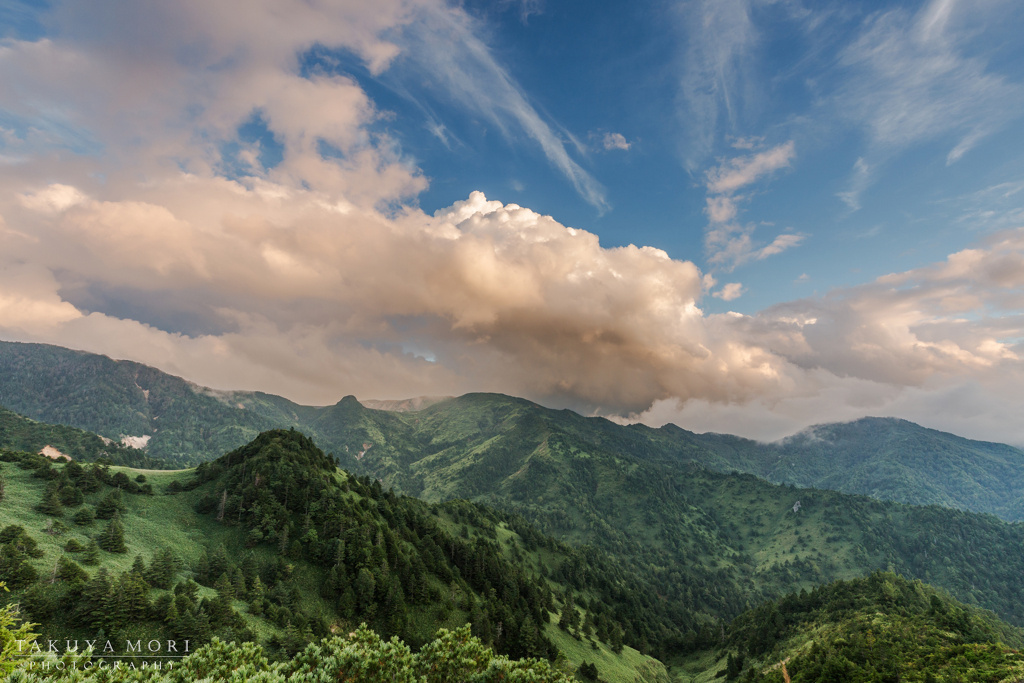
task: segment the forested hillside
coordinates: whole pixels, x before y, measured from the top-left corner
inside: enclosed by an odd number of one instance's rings
[[[864,575],[878,569],[892,569],[946,588],[957,598],[994,610],[1013,623],[1023,624],[1024,556],[1014,550],[1024,542],[1024,525],[1004,523],[993,517],[932,506],[915,507],[828,491],[773,485],[752,476],[711,472],[698,463],[669,462],[624,437],[641,431],[586,430],[590,421],[568,412],[538,410],[530,402],[494,395],[470,395],[411,414],[404,430],[386,431],[399,416],[369,411],[350,401],[350,440],[366,450],[353,467],[431,501],[465,497],[523,515],[546,533],[576,544],[593,544],[649,579],[670,606],[681,613],[701,612],[728,619],[765,599],[837,579]]]
[[[865,418],[849,423],[818,425],[787,439],[765,444],[726,435],[694,435],[691,439],[715,455],[701,462],[721,471],[737,470],[752,473],[771,481],[868,495],[881,499],[920,505],[935,504],[967,510],[990,513],[1010,521],[1024,521],[1024,500],[1019,493],[1024,487],[1024,451],[1009,445],[970,440],[894,418]]]
[[[40,452],[46,445],[75,460],[92,462],[102,458],[113,464],[152,469],[164,469],[168,466],[162,461],[148,456],[145,451],[125,446],[120,443],[102,438],[95,434],[63,425],[53,425],[37,422],[0,407],[0,450]]]
[[[0,574],[28,619],[42,623],[42,637],[92,638],[98,630],[119,640],[189,638],[197,645],[213,638],[259,641],[272,657],[289,657],[309,643],[365,623],[386,637],[397,635],[416,650],[429,641],[439,627],[455,628],[469,622],[482,643],[514,658],[537,657],[573,669],[586,658],[617,680],[663,679],[664,667],[628,646],[642,638],[636,628],[665,628],[682,634],[642,584],[612,563],[580,552],[541,535],[522,519],[457,500],[439,507],[384,491],[378,482],[345,474],[300,432],[266,432],[249,445],[191,471],[138,473],[125,468],[55,462],[31,453],[5,453],[0,460],[1,502],[5,523],[0,530]],[[586,573],[571,569],[587,563]]]
[[[703,632],[701,645],[690,655],[674,660],[676,681],[739,680],[752,683],[801,683],[837,681],[860,683],[883,681],[928,682],[935,681],[1016,681],[1024,678],[1024,632],[1000,622],[993,614],[966,606],[925,584],[909,581],[895,574],[879,572],[864,578],[833,583],[762,605],[736,618],[723,633]]]
[[[413,496],[427,488],[426,479],[436,460],[474,458],[473,450],[486,441],[481,434],[511,442],[519,432],[530,435],[533,424],[542,423],[559,434],[604,451],[676,468],[693,463],[721,472],[742,471],[778,483],[835,490],[912,504],[931,504],[993,514],[1009,521],[1024,520],[1024,500],[1017,494],[1024,485],[1024,452],[1011,446],[969,440],[900,420],[869,418],[845,424],[821,425],[771,445],[727,435],[695,434],[671,425],[656,429],[640,425],[622,426],[601,418],[586,418],[567,410],[557,411],[507,396],[476,394],[453,399],[434,398],[404,401],[366,401],[370,405],[396,408],[402,411],[368,410],[352,396],[326,407],[303,406],[278,396],[258,392],[216,391],[200,387],[147,366],[46,345],[0,342],[0,405],[38,421],[74,426],[119,442],[123,435],[146,440],[147,455],[181,467],[211,460],[270,429],[294,427],[311,437],[346,468],[385,477]],[[487,404],[507,405],[506,417],[492,423]],[[445,485],[434,477],[433,494],[442,496]]]

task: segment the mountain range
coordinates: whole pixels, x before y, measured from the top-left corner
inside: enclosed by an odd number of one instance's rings
[[[817,427],[768,445],[728,435],[697,434],[675,427],[625,426],[495,393],[371,403],[347,396],[331,407],[303,406],[271,394],[209,390],[143,365],[48,346],[0,342],[0,448],[20,472],[0,472],[25,528],[53,528],[42,523],[64,500],[78,502],[75,464],[60,466],[35,454],[47,446],[80,461],[135,466],[115,485],[109,475],[95,474],[105,485],[134,492],[125,508],[128,530],[147,527],[146,517],[170,520],[186,573],[213,590],[217,578],[201,565],[221,542],[233,558],[250,550],[269,564],[276,554],[308,565],[288,609],[305,604],[298,636],[277,613],[273,624],[231,617],[223,605],[191,606],[228,634],[253,634],[279,653],[368,608],[374,628],[422,645],[432,628],[465,620],[517,625],[503,640],[490,631],[487,641],[512,656],[565,654],[579,667],[591,653],[608,680],[648,680],[729,672],[741,658],[756,655],[765,666],[788,646],[802,652],[811,645],[817,617],[797,617],[786,645],[753,654],[750,629],[725,637],[741,617],[772,603],[783,613],[826,614],[840,652],[845,633],[863,628],[862,617],[820,601],[795,608],[787,597],[885,572],[897,577],[873,584],[866,601],[890,609],[888,593],[908,595],[906,605],[924,605],[920,620],[940,618],[914,581],[935,586],[946,615],[951,600],[991,611],[1008,624],[1024,626],[1024,527],[1019,493],[1024,454],[1010,446],[968,440],[899,420],[874,418]],[[348,495],[356,495],[350,517],[369,509],[384,541],[390,532],[409,540],[387,564],[355,558],[346,569],[346,580],[327,577],[347,539],[324,520],[328,510],[348,509]],[[437,596],[402,574],[401,593],[419,595],[397,619],[397,592],[384,588],[352,609],[343,591],[366,568],[379,588],[403,552],[411,567],[419,556],[441,596],[462,578],[464,599],[443,609]],[[585,605],[579,623],[590,613],[596,641],[588,652],[571,623],[543,626],[572,605]],[[520,576],[523,584],[502,593],[470,579],[486,565],[497,575]],[[424,546],[425,521],[405,532],[409,518],[441,520],[432,544],[450,555],[445,564]],[[480,561],[455,565],[458,543],[479,538]],[[534,615],[514,598],[525,590],[549,607]],[[250,565],[239,592],[248,594],[255,570]],[[100,495],[86,492],[85,504],[100,509]],[[1015,638],[1012,625],[985,631]],[[105,539],[97,528],[81,541]],[[824,667],[828,656],[804,660]],[[147,539],[139,550],[156,552]]]
[[[145,454],[174,466],[194,465],[220,456],[268,429],[294,427],[307,434],[351,470],[388,478],[388,483],[416,496],[424,489],[425,470],[415,462],[469,456],[485,441],[506,434],[508,443],[539,420],[563,433],[609,450],[668,465],[692,463],[717,471],[750,473],[771,482],[854,493],[916,505],[936,505],[992,514],[1009,521],[1024,521],[1024,451],[1009,445],[970,440],[893,418],[865,418],[853,422],[815,426],[789,438],[768,444],[729,435],[698,434],[670,425],[655,429],[640,425],[623,426],[601,418],[586,418],[567,410],[554,411],[521,399],[496,395],[473,394],[457,398],[429,397],[399,401],[359,401],[350,396],[329,407],[303,406],[282,397],[259,392],[212,390],[138,363],[46,345],[0,342],[0,406],[35,420],[80,428],[128,445],[144,445]],[[468,417],[473,404],[505,403],[509,419],[479,423]],[[436,476],[431,495],[446,495]]]

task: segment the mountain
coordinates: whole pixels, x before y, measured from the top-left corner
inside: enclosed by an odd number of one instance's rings
[[[863,494],[882,499],[920,505],[932,504],[993,514],[1009,521],[1024,521],[1024,451],[1009,445],[971,440],[894,418],[864,418],[853,422],[814,426],[794,436],[769,444],[718,434],[695,435],[692,440],[715,455],[701,462],[720,471],[738,470],[751,473],[774,482]]]
[[[438,402],[416,412],[370,410],[350,395],[331,407],[306,407],[268,394],[209,391],[143,366],[47,347],[2,344],[0,359],[9,370],[0,373],[0,392],[9,405],[22,384],[20,403],[42,412],[89,416],[85,406],[110,404],[110,415],[134,415],[115,398],[132,399],[150,425],[159,424],[146,450],[151,453],[167,452],[181,459],[205,457],[215,443],[228,443],[266,423],[295,427],[314,438],[347,470],[382,481],[383,486],[436,503],[463,498],[525,518],[543,533],[579,549],[574,562],[561,571],[582,578],[603,559],[637,579],[637,594],[648,595],[647,618],[630,618],[625,638],[642,652],[663,654],[677,647],[680,635],[710,620],[728,620],[761,602],[820,584],[887,569],[940,586],[964,602],[991,609],[1010,622],[1024,625],[1024,559],[1018,551],[1024,541],[1024,525],[1003,523],[994,517],[934,506],[910,506],[825,490],[773,484],[752,475],[714,471],[764,467],[764,453],[742,439],[693,434],[677,427],[620,426],[603,419],[543,408],[526,400],[491,394],[473,394]],[[48,370],[62,390],[45,395],[38,386]],[[66,373],[51,369],[41,358],[68,365]],[[182,449],[187,443],[205,445],[198,455]],[[806,447],[821,459],[830,457],[828,449]],[[89,419],[102,423],[108,413],[101,410]],[[907,461],[926,471],[926,459]],[[727,460],[722,442],[735,445]],[[822,464],[813,472],[835,472]],[[36,364],[40,376],[25,372]]]
[[[5,452],[0,458],[0,501],[6,525],[0,529],[0,572],[26,616],[41,623],[42,642],[103,636],[118,642],[193,638],[195,647],[216,637],[260,643],[227,648],[216,642],[183,662],[174,680],[228,676],[301,681],[314,672],[356,680],[389,680],[419,666],[429,678],[441,666],[479,667],[479,680],[559,680],[575,670],[580,681],[729,681],[1018,680],[1024,673],[1024,632],[935,588],[885,571],[802,590],[766,602],[757,600],[728,623],[681,610],[652,578],[663,572],[711,606],[729,591],[718,582],[749,570],[747,558],[714,555],[719,548],[692,526],[679,527],[678,539],[697,534],[705,565],[733,568],[700,584],[684,564],[631,568],[598,547],[572,548],[540,533],[521,517],[462,500],[433,504],[385,491],[377,479],[347,474],[298,430],[263,432],[249,444],[191,470],[140,473],[129,468],[57,463],[36,454]],[[757,501],[766,491],[798,493],[803,504],[780,515],[812,562],[786,561],[777,580],[801,583],[823,557],[811,542],[821,525],[852,539],[863,522],[844,525],[844,517],[875,516],[851,554],[843,543],[830,555],[842,561],[873,550],[870,541],[896,553],[904,526],[942,557],[945,568],[978,583],[978,596],[1020,570],[1019,538],[987,538],[977,521],[988,520],[997,535],[1018,526],[939,507],[917,508],[836,493],[773,486],[749,476],[690,470],[710,509],[722,507],[722,496],[746,515],[760,514]],[[940,535],[950,523],[981,571],[972,575]],[[623,639],[659,639],[661,662],[630,648]],[[362,620],[383,636],[398,635],[417,652],[384,643],[371,631],[354,628]],[[484,651],[487,646],[510,657],[539,656],[551,663],[514,662]],[[710,515],[704,522],[728,535],[733,522]],[[736,537],[756,540],[761,526],[753,519]],[[493,417],[512,418],[503,405],[486,396]],[[1020,588],[1003,586],[1005,601],[1019,605]],[[57,680],[57,672],[24,675],[18,680]],[[456,629],[469,620],[471,626],[434,637],[437,627]],[[548,434],[549,447],[559,452],[565,445]],[[929,526],[914,511],[939,516]],[[601,460],[601,453],[592,447],[584,460]]]
[[[758,602],[815,585],[889,569],[942,586],[960,599],[995,611],[1010,622],[1023,625],[1024,557],[1014,550],[1024,544],[1024,525],[1004,523],[994,517],[934,506],[912,506],[824,490],[772,484],[748,474],[722,474],[702,465],[709,452],[696,443],[676,457],[662,444],[674,438],[678,428],[619,427],[605,420],[584,418],[572,412],[548,410],[524,400],[489,394],[467,395],[414,413],[396,414],[365,409],[353,399],[343,401],[344,427],[333,434],[335,441],[358,444],[362,457],[347,456],[349,467],[432,502],[462,497],[524,516],[544,532],[569,543],[594,545],[647,579],[672,611],[697,612],[728,620]],[[648,634],[650,648],[656,649],[657,634]]]
[[[332,406],[311,407],[263,392],[219,391],[202,387],[144,365],[46,345],[0,342],[0,405],[37,421],[74,426],[119,442],[125,435],[144,447],[148,455],[181,467],[211,460],[270,429],[296,427],[351,469],[383,476],[413,496],[429,488],[435,499],[446,495],[436,475],[428,486],[426,477],[439,461],[471,456],[481,430],[495,437],[503,434],[506,445],[528,426],[515,419],[494,424],[461,414],[485,396],[472,394],[462,398],[428,397],[398,401],[360,401],[348,396]],[[674,468],[692,463],[721,472],[746,472],[776,483],[835,490],[912,504],[933,504],[995,515],[1009,521],[1024,521],[1024,451],[1007,445],[970,440],[896,419],[868,418],[849,423],[817,426],[771,445],[729,435],[692,433],[670,424],[656,430],[642,425],[622,426],[600,418],[585,418],[573,412],[549,410],[528,402],[494,394],[494,401],[532,407],[517,414],[559,424],[559,432],[611,451]]]
[[[113,464],[154,469],[167,469],[165,463],[149,456],[142,450],[126,446],[89,432],[62,425],[51,425],[37,422],[12,412],[0,406],[0,450],[40,452],[44,451],[52,457],[66,456],[79,461],[91,462],[102,458]]]
[[[192,470],[140,472],[129,468],[56,462],[34,453],[0,453],[0,507],[5,522],[0,530],[0,575],[29,619],[42,624],[42,638],[91,638],[100,628],[115,641],[191,639],[195,646],[213,638],[259,641],[272,657],[289,657],[311,641],[352,630],[362,621],[384,636],[398,635],[416,649],[428,642],[439,627],[457,628],[469,620],[482,643],[514,658],[535,656],[572,667],[595,662],[613,681],[665,681],[664,666],[623,642],[634,637],[634,624],[656,623],[672,629],[672,616],[647,603],[648,587],[604,558],[580,552],[542,535],[520,518],[461,501],[437,505],[383,491],[379,483],[337,470],[333,461],[299,431],[266,431],[244,447]],[[587,564],[587,572],[567,576],[563,568]]]

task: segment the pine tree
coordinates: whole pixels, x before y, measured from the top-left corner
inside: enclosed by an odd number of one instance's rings
[[[97,541],[100,548],[112,553],[126,553],[127,549],[124,539],[124,530],[119,520],[115,516],[108,524],[105,530],[99,537]]]
[[[56,517],[62,517],[64,514],[63,506],[60,501],[56,489],[48,487],[41,503],[37,506],[37,510],[45,514]]]
[[[611,631],[610,640],[610,645],[613,652],[617,654],[621,654],[624,644],[624,633],[621,626],[619,624],[615,624]]]
[[[283,527],[279,535],[278,551],[281,555],[285,555],[289,547],[289,525],[286,523]]]
[[[102,626],[106,621],[106,604],[108,596],[111,591],[111,583],[106,568],[101,568],[92,580],[85,585],[81,596],[76,605],[76,617],[79,622],[87,624],[94,628]]]
[[[232,600],[235,596],[234,587],[226,572],[223,572],[217,580],[214,586],[220,596],[224,597],[228,601]]]
[[[76,512],[72,519],[76,525],[85,526],[92,524],[95,518],[95,515],[92,509],[88,507],[84,507],[77,512]]]
[[[376,586],[376,582],[371,572],[363,566],[359,571],[355,584],[355,592],[357,601],[358,611],[363,612],[372,604]]]
[[[117,513],[126,509],[120,489],[114,489],[97,505],[95,513],[96,517],[100,519],[112,519]]]
[[[72,484],[68,484],[60,488],[59,493],[58,494],[62,504],[68,507],[76,507],[80,505],[84,502],[84,496],[81,490]]]
[[[96,565],[99,561],[99,547],[97,541],[93,538],[86,547],[83,555],[82,562],[87,565]]]
[[[169,604],[164,618],[164,622],[168,624],[173,624],[178,621],[179,617],[178,611],[174,601],[172,600]]]
[[[241,569],[236,567],[232,580],[234,594],[237,599],[242,600],[246,599],[247,592],[245,579]]]

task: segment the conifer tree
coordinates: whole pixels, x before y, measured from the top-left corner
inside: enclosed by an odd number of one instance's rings
[[[127,549],[124,539],[124,531],[121,522],[115,516],[108,524],[97,540],[98,545],[102,549],[112,553],[126,553]]]
[[[77,487],[70,483],[61,487],[58,494],[62,504],[67,507],[76,507],[80,505],[84,502],[84,496],[81,490]]]
[[[91,507],[86,506],[75,513],[72,519],[76,525],[85,526],[92,524],[95,518],[95,514]]]
[[[95,513],[96,517],[100,519],[112,519],[117,513],[126,509],[120,489],[114,489],[97,505]]]
[[[37,510],[45,514],[56,517],[62,517],[64,514],[63,506],[60,501],[56,489],[48,487],[41,503],[37,506]]]
[[[97,542],[94,538],[86,546],[83,554],[82,563],[88,565],[96,565],[99,561],[99,547]]]
[[[245,578],[242,572],[241,568],[236,568],[232,578],[232,583],[234,595],[236,599],[245,600],[247,592]]]

